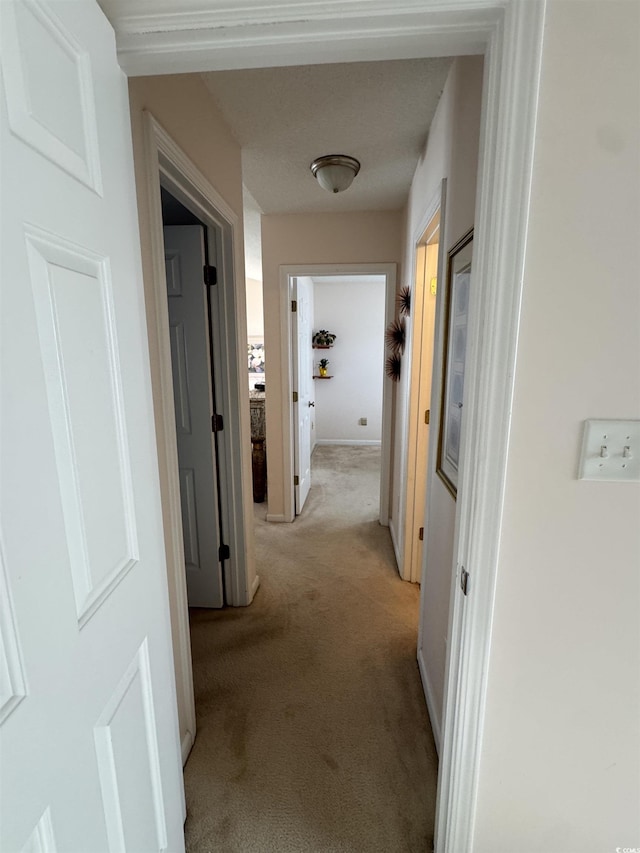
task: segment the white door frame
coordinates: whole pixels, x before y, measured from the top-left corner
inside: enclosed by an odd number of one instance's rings
[[[294,437],[295,431],[293,397],[293,367],[291,301],[291,279],[297,276],[350,275],[385,275],[385,329],[393,317],[395,308],[397,269],[396,263],[386,264],[375,263],[371,264],[297,264],[280,266],[280,313],[281,329],[279,363],[283,398],[287,405],[282,415],[283,445],[284,449],[282,474],[284,487],[284,516],[267,514],[267,521],[292,522],[295,518],[294,463]],[[391,381],[385,376],[383,385],[382,450],[379,521],[384,527],[389,525],[389,487],[391,459],[392,395]],[[267,393],[267,418],[269,402]],[[383,363],[380,370],[384,371]]]
[[[436,853],[455,853],[472,850],[498,560],[501,531],[529,211],[546,0],[441,0],[435,5],[429,0],[369,0],[357,3],[346,18],[341,0],[327,0],[321,4],[311,0],[261,7],[243,0],[226,16],[214,9],[150,15],[123,14],[114,18],[121,64],[127,73],[144,75],[333,62],[485,54],[485,69],[474,243],[474,274],[464,404],[467,415],[461,442],[460,488],[458,496],[446,681],[436,823]],[[471,572],[470,596],[459,595],[457,581],[461,564]]]
[[[160,186],[164,186],[207,225],[216,229],[222,238],[217,248],[218,282],[212,297],[218,309],[213,319],[216,332],[214,343],[217,412],[224,417],[224,428],[218,435],[218,463],[221,494],[221,510],[224,541],[230,546],[231,558],[224,563],[225,591],[228,603],[235,606],[244,606],[250,603],[258,583],[257,577],[250,590],[248,586],[246,558],[248,535],[245,522],[240,413],[241,406],[248,405],[248,397],[239,399],[243,388],[239,376],[246,380],[246,362],[242,373],[238,354],[242,327],[236,321],[245,311],[244,301],[240,306],[235,284],[237,216],[224,200],[149,112],[145,112],[145,170],[149,196],[150,240],[153,263],[155,325],[160,357],[160,387],[159,400],[165,443],[158,442],[159,453],[163,454],[169,481],[162,494],[166,538],[169,544],[167,556],[169,582],[178,605],[172,616],[175,643],[179,648],[177,688],[189,716],[189,737],[182,737],[183,761],[191,748],[195,734],[195,710],[184,556],[181,507],[167,299]]]
[[[316,394],[313,375],[313,354],[311,344],[311,338],[313,326],[313,314],[314,282],[308,285],[308,297],[311,319],[307,317],[308,325],[304,332],[308,337],[305,345],[301,343],[300,336],[301,317],[305,314],[300,305],[305,302],[302,298],[298,279],[302,276],[289,277],[292,300],[291,311],[292,333],[291,349],[292,355],[292,386],[297,392],[297,400],[292,402],[293,414],[294,492],[294,504],[296,516],[301,514],[309,494],[311,483],[311,459],[314,448],[311,441],[312,421],[311,406],[315,407],[315,401],[311,398]],[[303,433],[301,422],[305,405],[308,418],[309,465],[305,472],[307,476],[303,476],[303,467],[306,462],[306,454],[303,457],[301,437]],[[297,304],[293,312],[293,302]],[[304,346],[306,353],[301,352]],[[307,393],[301,392],[303,388]]]
[[[444,260],[446,253],[444,249],[446,213],[446,199],[447,179],[443,178],[428,204],[412,236],[411,268],[406,274],[411,276],[412,306],[412,321],[409,325],[409,332],[406,348],[409,360],[413,357],[415,322],[414,312],[416,267],[419,243],[429,223],[439,210],[440,214],[440,242],[437,273],[438,287],[443,280]],[[409,512],[413,512],[414,496],[409,494],[408,481],[408,453],[402,457],[399,481],[400,506],[398,530],[394,531],[397,538],[397,555],[401,576],[404,580],[417,583],[421,581],[423,567],[418,571],[416,567],[410,564],[407,552],[411,553],[411,543],[407,543],[405,534],[407,529]],[[403,424],[404,446],[409,450],[410,440],[416,441],[415,426],[410,423],[410,416],[412,397],[416,392],[415,383],[420,379],[411,372],[403,407]],[[435,351],[437,339],[434,326],[434,357],[431,376],[435,375],[436,364]],[[432,408],[430,421],[432,425],[436,424]],[[429,485],[432,478],[429,476],[427,482],[427,507]]]
[[[509,444],[532,177],[546,0],[511,1],[493,30],[486,46],[474,234],[474,284],[470,298],[467,366],[463,401],[466,414],[461,436],[460,479],[456,511],[442,733],[436,812],[436,852],[445,853],[473,850],[478,785],[491,646],[491,638]],[[462,567],[471,573],[470,595],[463,595],[459,584]],[[429,470],[434,471],[437,441],[431,441]],[[442,368],[434,361],[434,371]]]

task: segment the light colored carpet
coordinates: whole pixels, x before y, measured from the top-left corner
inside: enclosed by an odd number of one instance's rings
[[[269,524],[263,521],[266,505],[256,505],[256,547],[261,586],[251,608],[192,612],[192,641],[198,732],[185,772],[188,812],[186,838],[189,853],[419,853],[431,850],[436,786],[437,761],[416,662],[419,587],[401,582],[396,571],[389,532],[377,522],[380,451],[374,447],[322,446],[314,454],[312,489],[303,513],[293,524]]]

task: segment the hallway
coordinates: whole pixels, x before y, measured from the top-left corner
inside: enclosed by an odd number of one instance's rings
[[[318,446],[313,457],[313,486],[303,514],[294,524],[266,524],[264,504],[256,505],[256,545],[261,587],[250,609],[198,610],[190,613],[198,732],[185,772],[187,804],[186,842],[189,853],[290,853],[423,853],[430,849],[436,793],[437,760],[416,661],[419,587],[401,582],[397,574],[389,533],[377,522],[380,451],[377,447]]]

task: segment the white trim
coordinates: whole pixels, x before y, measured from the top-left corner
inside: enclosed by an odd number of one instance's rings
[[[318,439],[316,442],[316,446],[328,445],[341,446],[381,446],[381,440],[374,440],[328,439]]]
[[[398,545],[398,540],[394,523],[394,520],[390,517],[388,526],[394,552],[396,562],[396,566],[400,575],[400,567],[401,563],[400,558],[400,553]]]
[[[119,13],[114,21],[119,33],[130,35],[205,30],[246,25],[247,7],[236,1],[236,5],[228,0],[211,0],[207,8],[191,11],[151,12],[147,15]],[[357,18],[363,15],[370,17],[388,16],[389,4],[386,0],[350,0],[349,7],[345,8],[343,0],[307,0],[307,2],[274,2],[260,7],[252,5],[252,20],[257,24],[277,24],[285,20],[304,21],[323,20],[339,16]],[[397,18],[423,12],[424,0],[396,0]],[[464,8],[481,10],[489,5],[481,0],[467,0]]]
[[[410,373],[403,409],[403,445],[406,451],[402,456],[399,483],[400,504],[398,521],[400,532],[400,573],[403,580],[416,583],[420,583],[423,572],[411,565],[411,557],[412,547],[409,543],[408,554],[405,545],[408,513],[410,508],[412,518],[415,513],[415,489],[409,495],[408,480],[408,460],[410,452],[410,439],[417,443],[417,428],[410,423],[412,395],[416,393],[415,381],[421,379]],[[441,181],[425,210],[412,236],[412,265],[410,270],[412,299],[415,307],[416,262],[419,242],[433,217],[440,209],[440,240],[437,275],[439,282],[443,282],[444,232],[446,209],[446,197],[447,177]],[[417,319],[413,313],[406,345],[407,361],[411,365],[413,356],[413,335]],[[428,496],[432,470],[429,466],[427,481],[427,496]],[[437,338],[434,325],[434,356]],[[435,376],[435,357],[432,367],[432,376]],[[434,430],[430,435],[430,439],[437,436]],[[436,420],[431,416],[431,424],[435,426]],[[416,534],[414,524],[411,531]],[[422,330],[422,318],[420,324]]]
[[[274,514],[266,513],[266,521],[276,523],[289,523],[293,520],[287,517],[283,514]]]
[[[168,583],[173,587],[173,597],[176,602],[175,634],[172,629],[174,653],[180,657],[182,677],[179,681],[176,677],[176,689],[187,716],[187,730],[196,735],[196,721],[187,595],[178,464],[177,459],[177,445],[170,351],[160,343],[168,339],[169,333],[163,239],[163,230],[159,174],[159,143],[157,138],[155,120],[148,114],[144,123],[145,160],[144,165],[148,196],[151,251],[154,286],[154,314],[156,333],[161,354],[159,365],[162,421],[165,438],[164,445],[158,437],[158,453],[163,454],[168,479],[167,492],[161,496],[172,522],[167,555]]]
[[[182,739],[181,746],[182,765],[184,766],[189,756],[191,750],[193,746],[195,738],[194,734],[188,729]]]
[[[248,596],[245,604],[239,606],[247,606],[252,603],[254,597],[260,584],[260,578],[257,574],[254,578],[250,588]]]
[[[503,22],[497,27],[486,55],[473,264],[474,285],[472,289],[464,398],[466,417],[463,428],[457,511],[455,570],[452,574],[452,587],[442,747],[438,789],[436,849],[439,853],[473,850],[477,794],[491,644],[491,635],[507,462],[533,164],[533,156],[541,66],[545,0],[511,3],[506,9]],[[471,573],[471,588],[467,598],[458,587],[459,568],[463,566]]]
[[[238,226],[237,215],[149,112],[144,111],[147,136],[147,177],[150,189],[154,275],[158,296],[166,290],[162,237],[162,221],[158,172],[164,185],[203,221],[219,231],[222,245],[217,246],[219,281],[214,293],[218,301],[216,315],[219,325],[216,341],[216,372],[217,406],[225,421],[225,428],[220,434],[218,462],[221,490],[226,499],[222,501],[222,521],[224,534],[231,551],[231,559],[225,563],[225,575],[227,603],[236,606],[246,606],[251,601],[247,573],[247,534],[245,520],[246,496],[243,482],[242,465],[244,445],[240,412],[243,406],[248,409],[248,398],[239,396],[246,383],[246,364],[239,356],[239,351],[246,352],[246,331],[244,327],[244,291],[235,287],[235,270],[240,265],[238,242],[234,236]],[[169,443],[164,452],[173,460],[174,475],[177,471],[172,382],[166,299],[157,298],[156,310],[158,339],[161,352],[163,417]],[[172,495],[171,516],[173,524],[181,526],[181,513],[178,488]],[[150,146],[157,166],[154,181],[151,177]]]
[[[444,0],[434,3],[416,0],[393,3],[388,0],[365,0],[345,6],[344,2],[308,0],[296,3],[259,4],[239,2],[202,10],[146,15],[117,15],[112,19],[117,32],[118,57],[122,68],[131,76],[320,63],[482,54],[505,0]]]
[[[239,367],[235,332],[237,307],[234,300],[234,284],[233,233],[238,221],[234,213],[148,111],[144,112],[145,161],[144,168],[148,191],[151,254],[154,286],[154,312],[160,367],[160,406],[165,442],[158,441],[158,452],[163,454],[168,480],[167,492],[161,496],[169,519],[171,548],[167,556],[169,580],[177,606],[175,616],[177,653],[181,661],[182,680],[176,686],[187,714],[187,729],[195,735],[196,723],[183,541],[168,314],[165,272],[160,179],[204,221],[216,225],[222,234],[222,246],[218,247],[221,272],[218,288],[221,345],[227,342],[224,359],[217,358],[220,375],[216,377],[220,400],[218,404],[226,419],[218,459],[221,484],[226,499],[221,502],[225,535],[231,550],[231,559],[225,563],[225,578],[228,603],[238,606],[249,604],[259,581],[256,577],[251,591],[247,589],[247,537],[245,522],[239,413],[238,388]]]
[[[270,413],[268,392],[266,398],[267,425],[270,417],[281,417],[283,458],[282,470],[280,474],[283,488],[283,521],[293,521],[295,517],[294,482],[294,417],[292,397],[293,387],[292,354],[292,326],[290,304],[290,279],[295,276],[349,275],[384,275],[386,279],[385,328],[392,318],[395,307],[397,268],[396,263],[364,263],[360,264],[303,264],[281,265],[279,269],[280,283],[279,289],[280,305],[280,351],[279,355],[282,399],[282,413]],[[380,488],[380,524],[388,527],[391,462],[392,392],[390,380],[385,376],[383,384],[382,435],[381,443],[382,449]],[[267,515],[267,520],[280,520],[279,516]],[[267,428],[267,455],[269,455],[269,432]]]
[[[422,683],[437,754],[440,758],[441,748],[441,720],[438,711],[432,686],[428,674],[426,663],[421,648],[418,648],[418,665]]]
[[[380,483],[380,498],[379,521],[382,526],[389,526],[391,511],[391,493],[392,459],[393,448],[391,439],[393,431],[394,390],[392,380],[387,376],[383,365],[383,397],[382,420],[382,453]],[[397,264],[388,265],[385,298],[385,317],[384,328],[387,329],[395,316],[395,309],[397,289]]]

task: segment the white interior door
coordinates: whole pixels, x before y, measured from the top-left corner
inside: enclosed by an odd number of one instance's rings
[[[0,730],[3,784],[0,799],[0,848],[4,851],[182,851],[184,804],[167,595],[167,585],[143,297],[126,80],[117,63],[112,29],[94,1],[3,0],[0,4],[2,90],[0,98],[2,241],[2,367],[0,433],[0,511],[2,540],[0,582]]]
[[[204,229],[201,225],[165,226],[164,237],[175,412],[186,575],[189,606],[222,607],[224,602],[220,556],[220,528],[216,468],[215,436],[212,427],[212,416],[215,410],[212,392],[207,300],[203,272],[205,260]]]
[[[311,411],[315,404],[313,398],[313,366],[312,349],[313,295],[312,284],[307,277],[294,277],[292,284],[292,296],[297,308],[293,313],[293,353],[294,387],[297,391],[298,399],[293,403],[295,430],[294,467],[295,509],[296,515],[300,514],[308,495],[311,483]]]
[[[437,283],[439,254],[440,209],[429,223],[417,247],[416,258],[415,284],[413,289],[410,321],[413,325],[411,345],[411,384],[409,402],[407,450],[407,478],[404,557],[403,564],[399,569],[403,578],[412,582],[421,582],[428,471],[428,456],[430,436],[430,405],[432,385]]]

